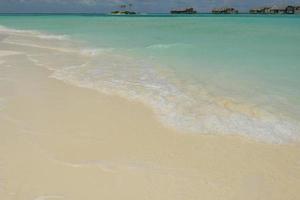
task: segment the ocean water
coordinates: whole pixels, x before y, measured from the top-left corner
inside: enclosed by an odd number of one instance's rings
[[[125,16],[92,15],[0,15],[0,31],[13,31],[33,32],[38,38],[47,41],[54,40],[63,42],[67,41],[77,43],[75,50],[85,57],[85,61],[78,64],[68,65],[64,63],[44,63],[54,71],[51,77],[59,79],[78,86],[90,88],[111,94],[117,94],[133,100],[141,101],[152,107],[158,118],[166,125],[187,132],[203,134],[242,134],[266,142],[283,143],[297,140],[300,136],[300,16],[270,16],[246,15],[220,16],[210,15],[182,16],[159,15]],[[46,58],[32,55],[31,59],[42,65]]]

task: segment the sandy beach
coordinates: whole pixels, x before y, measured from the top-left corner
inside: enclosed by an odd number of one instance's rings
[[[300,199],[300,147],[299,143],[281,144],[271,144],[236,135],[220,135],[192,134],[178,131],[162,124],[149,107],[140,102],[131,101],[115,95],[109,95],[85,88],[75,86],[53,78],[53,71],[41,66],[33,55],[40,55],[39,59],[47,63],[54,62],[80,64],[86,55],[74,57],[72,53],[57,47],[52,40],[43,40],[24,33],[0,33],[0,200],[53,200],[57,199],[68,200],[120,199],[137,200],[197,200],[201,199],[212,200],[296,200]],[[62,50],[65,55],[60,57]]]

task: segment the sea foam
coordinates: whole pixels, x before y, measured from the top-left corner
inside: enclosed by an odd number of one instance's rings
[[[66,35],[53,35],[45,34],[43,35],[38,35],[38,38],[52,40],[66,40],[70,38]]]
[[[133,100],[137,100],[145,103],[153,108],[158,118],[166,125],[183,131],[206,134],[241,134],[264,141],[274,143],[283,143],[290,142],[298,138],[299,127],[296,121],[282,117],[264,113],[257,116],[247,112],[252,107],[245,105],[244,111],[240,108],[235,110],[232,108],[228,109],[217,99],[209,94],[203,88],[196,90],[197,94],[193,94],[186,92],[189,86],[181,87],[175,84],[176,80],[170,80],[157,72],[153,66],[128,58],[127,64],[122,57],[122,62],[117,60],[121,58],[117,56],[109,56],[105,62],[105,58],[90,63],[86,63],[82,65],[63,68],[55,71],[51,77],[82,87],[94,89],[109,94],[117,94],[123,97]]]
[[[56,35],[47,33],[43,33],[39,31],[33,30],[24,30],[14,29],[3,26],[0,25],[0,33],[18,34],[28,34],[32,36],[33,35],[37,37],[38,38],[48,40],[68,40],[69,38],[69,36],[67,35]]]
[[[162,49],[177,48],[188,47],[192,45],[181,43],[171,43],[169,44],[153,44],[149,46],[148,46],[145,48],[152,49]]]

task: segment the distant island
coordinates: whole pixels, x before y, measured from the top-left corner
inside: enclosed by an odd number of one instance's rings
[[[293,6],[289,5],[289,6],[280,7],[276,6],[268,7],[254,8],[249,11],[249,13],[254,14],[300,14],[300,6]]]
[[[216,8],[212,10],[212,13],[215,14],[238,14],[239,12],[238,10],[234,8],[229,8],[226,7],[222,8]]]
[[[249,12],[251,14],[300,14],[300,6],[291,6],[291,5],[279,7],[275,5],[274,6],[264,7],[250,9]],[[239,12],[237,9],[229,7],[226,7],[222,8],[216,8],[211,11],[212,14],[238,14]]]
[[[112,11],[111,14],[116,15],[133,15],[137,14],[137,13],[131,10],[131,9],[133,5],[134,4],[123,4],[119,6],[121,10]],[[125,9],[128,8],[127,10]]]
[[[250,9],[249,12],[251,14],[300,14],[300,6],[292,6],[292,5],[277,7],[279,6],[273,5],[275,6],[268,6]],[[131,9],[133,5],[131,4],[125,4],[123,5],[119,5],[120,9],[111,12],[112,15],[134,15],[139,14]],[[239,14],[239,10],[235,8],[231,7],[222,7],[220,8],[216,8],[212,9],[211,13],[214,14]],[[175,9],[170,11],[170,14],[197,14],[197,11],[192,7],[188,8],[180,9]]]
[[[116,15],[133,15],[137,14],[137,13],[133,11],[129,11],[125,10],[126,11],[112,11],[111,14]]]
[[[193,9],[195,8],[185,8],[187,9],[171,10],[170,13],[173,14],[196,14],[197,12],[197,11]]]

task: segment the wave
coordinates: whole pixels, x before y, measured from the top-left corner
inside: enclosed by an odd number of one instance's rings
[[[53,40],[68,40],[69,38],[69,36],[67,35],[53,35],[46,34],[42,35],[38,35],[38,37],[42,39]]]
[[[103,53],[109,53],[114,51],[114,48],[87,48],[80,50],[80,52],[82,55],[89,56],[96,56]]]
[[[191,45],[183,43],[172,43],[170,44],[155,44],[145,47],[148,49],[166,49],[173,48],[178,47],[176,48],[181,47],[187,47],[191,46]]]
[[[196,95],[188,94],[187,89],[189,86],[181,87],[174,84],[168,78],[163,76],[148,65],[130,63],[119,65],[116,64],[117,56],[111,62],[115,62],[113,67],[111,63],[107,67],[105,63],[101,65],[96,65],[86,63],[80,66],[74,66],[58,70],[53,73],[51,77],[58,79],[77,86],[92,89],[109,94],[116,94],[131,100],[135,100],[143,102],[153,108],[157,116],[162,122],[168,126],[173,127],[181,131],[187,132],[207,134],[240,134],[263,141],[273,143],[287,143],[292,141],[298,139],[299,127],[295,121],[281,117],[271,115],[262,111],[253,111],[253,113],[263,113],[256,116],[250,112],[251,106],[244,105],[243,109],[239,104],[235,105],[226,99],[216,98],[209,94],[204,90],[198,89]],[[230,107],[227,107],[228,103],[223,102],[230,102]]]
[[[45,33],[39,31],[33,30],[21,30],[17,29],[9,28],[5,26],[0,25],[0,34],[2,31],[2,33],[19,34],[28,34],[33,35],[38,38],[48,40],[68,40],[70,39],[68,35],[57,35],[53,34]]]
[[[16,33],[26,33],[35,34],[39,33],[39,32],[32,30],[22,30],[9,28],[5,26],[0,25],[0,30],[1,32]]]

